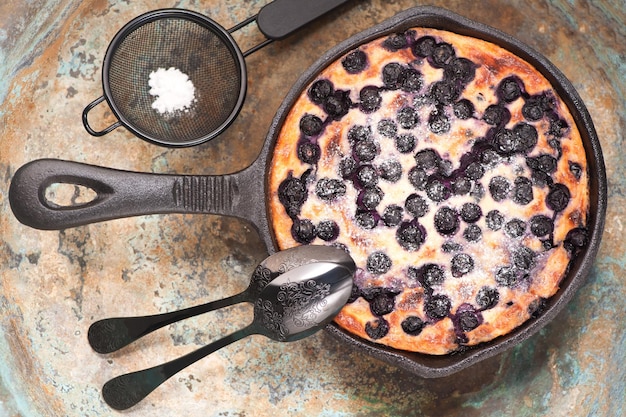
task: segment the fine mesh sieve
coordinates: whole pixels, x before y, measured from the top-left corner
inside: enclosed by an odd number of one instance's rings
[[[244,57],[274,40],[287,36],[298,28],[348,0],[320,0],[312,3],[307,0],[276,0],[262,8],[258,14],[228,30],[206,16],[189,10],[179,9],[164,9],[148,12],[130,21],[115,35],[106,52],[102,72],[103,95],[86,106],[83,112],[83,125],[92,136],[102,136],[122,125],[138,137],[158,145],[174,147],[192,146],[205,142],[217,136],[231,124],[237,116],[244,102],[247,86],[246,66]],[[160,69],[175,68],[188,76],[195,88],[193,104],[184,110],[166,113],[160,113],[152,107],[156,97],[150,94],[149,78],[151,73]],[[243,53],[230,34],[256,20],[267,40]],[[118,120],[99,132],[89,125],[88,113],[105,99]]]

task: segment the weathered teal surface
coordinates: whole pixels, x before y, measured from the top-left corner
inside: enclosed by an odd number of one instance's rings
[[[265,257],[261,240],[244,222],[219,216],[183,215],[149,216],[114,221],[55,232],[38,231],[18,224],[9,209],[7,190],[16,168],[35,158],[54,157],[138,171],[221,174],[247,167],[256,157],[276,109],[299,74],[334,44],[419,2],[407,0],[356,0],[286,40],[271,45],[247,58],[250,88],[241,115],[224,135],[200,147],[172,150],[151,146],[120,129],[102,139],[89,136],[83,129],[80,117],[83,107],[101,94],[100,68],[109,41],[122,25],[141,13],[160,7],[183,7],[202,12],[229,27],[249,16],[267,2],[262,0],[146,1],[87,0],[7,1],[0,3],[0,282],[0,417],[77,416],[118,416],[101,400],[100,387],[110,377],[176,357],[228,333],[251,320],[250,308],[241,306],[174,324],[113,355],[97,355],[87,346],[86,330],[94,320],[109,316],[157,313],[217,299],[243,291],[256,264]],[[281,344],[256,336],[230,346],[182,372],[125,415],[135,416],[275,416],[298,415],[335,416],[595,416],[620,417],[626,415],[626,307],[625,171],[626,87],[626,8],[623,1],[448,1],[429,2],[508,32],[542,53],[555,63],[574,84],[589,109],[603,146],[609,181],[609,204],[605,233],[596,264],[587,281],[567,308],[539,333],[513,349],[445,379],[425,380],[354,352],[324,332],[296,343]],[[262,38],[253,26],[236,35],[245,48]],[[93,120],[112,121],[111,115],[103,105]]]

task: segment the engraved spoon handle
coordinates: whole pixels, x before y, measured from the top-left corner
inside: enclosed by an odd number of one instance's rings
[[[246,336],[257,333],[255,323],[186,355],[166,363],[150,368],[119,376],[105,383],[102,390],[104,400],[113,408],[119,410],[127,409],[137,404],[165,381],[180,371],[208,355]]]
[[[146,316],[108,318],[93,322],[88,331],[88,342],[97,353],[111,353],[158,329],[175,322],[218,309],[243,302],[251,301],[252,293],[250,287],[239,294],[204,304],[180,310],[166,313]]]

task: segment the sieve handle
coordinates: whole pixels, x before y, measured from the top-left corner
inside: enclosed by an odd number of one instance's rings
[[[96,106],[102,102],[105,98],[103,95],[86,106],[82,114],[82,118],[83,124],[88,133],[94,136],[98,137],[103,136],[107,134],[121,125],[120,121],[115,122],[103,130],[99,131],[94,130],[89,124],[88,119],[88,113]]]
[[[22,223],[33,228],[45,230],[58,230],[113,219],[143,215],[170,213],[201,213],[231,215],[249,220],[257,227],[265,227],[264,204],[262,186],[249,168],[237,173],[219,176],[191,176],[144,173],[119,170],[58,159],[41,159],[27,163],[16,171],[9,188],[9,200],[15,217]],[[91,201],[77,205],[63,205],[47,200],[46,191],[52,184],[67,184],[86,187],[94,191],[96,195]]]
[[[286,37],[295,31],[339,6],[350,0],[275,0],[264,6],[259,12],[257,18],[257,24],[260,31],[269,39],[277,40]]]

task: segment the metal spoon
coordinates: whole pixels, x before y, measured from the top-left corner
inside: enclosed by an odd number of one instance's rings
[[[254,305],[254,319],[250,325],[199,349],[172,361],[147,369],[119,376],[105,383],[102,392],[105,401],[114,409],[121,410],[134,406],[165,381],[183,369],[211,353],[249,335],[260,334],[277,341],[286,342],[298,340],[317,332],[333,319],[350,297],[355,270],[336,263],[318,262],[297,267],[277,277],[262,290]]]
[[[88,340],[92,348],[99,353],[111,353],[160,328],[178,321],[228,306],[244,302],[254,302],[268,283],[279,275],[301,265],[318,262],[327,262],[336,263],[352,269],[356,268],[352,259],[343,249],[327,246],[308,245],[293,248],[278,252],[268,257],[257,266],[252,276],[248,288],[237,295],[181,310],[160,314],[146,316],[106,318],[93,323],[88,330]]]

